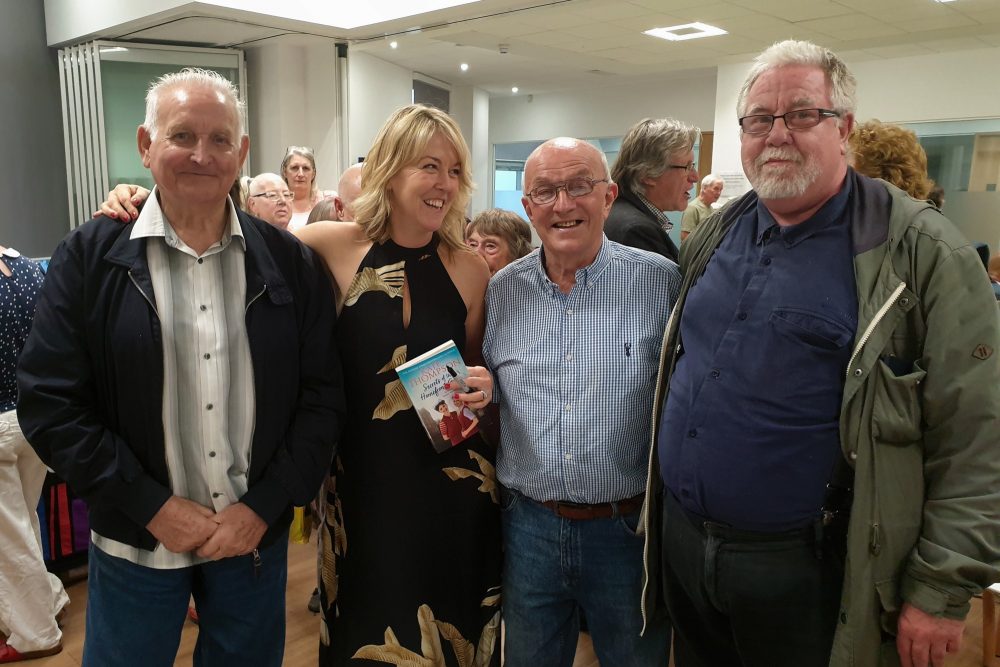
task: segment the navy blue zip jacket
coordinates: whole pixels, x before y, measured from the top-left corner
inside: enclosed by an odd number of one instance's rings
[[[91,528],[104,537],[152,551],[158,543],[145,526],[172,494],[166,461],[162,417],[163,371],[162,337],[146,256],[146,239],[129,239],[133,227],[100,216],[71,232],[55,250],[38,303],[33,329],[20,356],[18,371],[18,417],[24,433],[41,458],[88,503]],[[290,521],[292,505],[306,505],[314,498],[329,465],[345,414],[342,376],[334,342],[335,306],[329,277],[314,254],[292,236],[240,211],[239,219],[246,244],[246,326],[252,360],[256,410],[247,493],[240,499],[269,525],[262,546],[280,537]]]

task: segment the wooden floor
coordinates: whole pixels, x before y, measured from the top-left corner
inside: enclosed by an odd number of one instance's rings
[[[318,617],[307,610],[306,604],[316,582],[315,544],[299,545],[289,544],[289,574],[288,579],[286,644],[284,666],[289,667],[316,667],[318,652]],[[87,592],[86,580],[66,588],[71,601],[64,624],[63,652],[55,656],[24,663],[33,667],[77,667],[81,665]],[[962,650],[946,662],[948,667],[979,667],[982,663],[981,648],[982,642],[981,601],[976,598],[966,624]],[[197,626],[186,622],[175,666],[189,667],[197,634]],[[588,636],[581,635],[574,667],[599,667]]]

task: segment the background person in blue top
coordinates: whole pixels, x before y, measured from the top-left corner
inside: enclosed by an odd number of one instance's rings
[[[55,618],[69,601],[60,579],[47,572],[43,559],[38,517],[36,511],[47,469],[22,435],[15,412],[17,392],[15,371],[18,357],[30,331],[43,275],[36,263],[20,255],[15,249],[0,247],[0,533],[4,539],[0,551],[0,635],[0,664],[55,654],[62,650],[61,634]]]
[[[912,198],[892,185],[857,174],[847,163],[847,141],[854,122],[855,80],[843,61],[829,50],[807,42],[785,41],[766,49],[751,67],[738,99],[742,163],[753,190],[710,218],[681,247],[684,283],[666,340],[656,404],[659,410],[648,491],[646,611],[654,608],[661,588],[674,624],[676,666],[830,667],[893,665],[939,667],[959,645],[971,594],[997,580],[1000,555],[1000,363],[1000,329],[976,251],[930,203]]]
[[[484,359],[496,377],[501,426],[501,443],[497,463],[504,540],[503,605],[506,628],[506,667],[569,666],[573,661],[579,630],[578,608],[584,611],[601,665],[661,666],[667,662],[671,626],[662,612],[641,635],[642,538],[636,534],[645,481],[656,367],[663,331],[680,282],[676,265],[660,255],[607,241],[602,228],[617,193],[603,154],[587,142],[562,137],[542,144],[526,161],[523,205],[542,242],[542,248],[496,272],[488,288]]]

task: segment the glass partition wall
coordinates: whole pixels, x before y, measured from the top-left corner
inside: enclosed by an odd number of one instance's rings
[[[179,47],[165,45],[97,41],[59,50],[60,74],[69,201],[69,227],[73,228],[89,218],[110,188],[120,183],[134,183],[152,187],[151,175],[142,165],[136,142],[136,130],[144,118],[145,94],[151,82],[164,74],[192,67],[214,70],[233,82],[245,100],[245,72],[243,52],[239,50]]]
[[[1000,146],[1000,119],[975,120],[911,123],[903,125],[916,133],[927,155],[929,176],[944,189],[945,201],[943,212],[961,231],[968,240],[985,242],[993,255],[1000,250]]]

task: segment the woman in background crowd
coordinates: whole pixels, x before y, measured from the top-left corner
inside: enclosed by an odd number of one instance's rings
[[[864,175],[874,178],[880,178],[907,192],[914,199],[926,200],[935,184],[927,175],[927,160],[925,152],[914,133],[904,128],[873,119],[856,124],[849,138],[850,160],[855,170]]]
[[[321,201],[323,197],[316,184],[317,171],[314,153],[310,148],[302,146],[289,146],[281,163],[280,173],[294,194],[294,199],[292,207],[293,214],[288,227],[290,231],[304,226],[313,207]]]
[[[296,233],[324,259],[341,293],[337,336],[348,387],[348,415],[335,466],[335,492],[329,493],[321,535],[321,587],[323,606],[320,659],[321,665],[374,665],[390,655],[417,663],[436,646],[441,655],[476,653],[474,665],[499,663],[500,524],[493,452],[478,434],[438,455],[394,370],[397,365],[452,339],[470,364],[480,360],[488,268],[463,242],[464,214],[472,188],[468,148],[454,120],[442,111],[414,104],[394,113],[380,131],[366,159],[360,197],[354,202],[355,222],[316,222]],[[450,397],[476,410],[489,405],[493,386],[484,368],[471,367],[468,393]],[[455,651],[439,649],[451,641]]]
[[[502,209],[495,208],[482,211],[465,227],[465,242],[485,259],[492,275],[511,262],[529,254],[532,249],[532,238],[530,225],[515,213]]]

